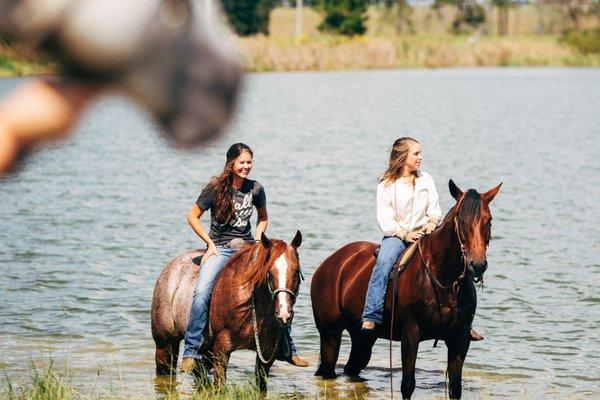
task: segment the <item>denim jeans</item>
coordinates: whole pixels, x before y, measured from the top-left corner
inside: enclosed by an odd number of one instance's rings
[[[237,251],[226,247],[217,247],[218,256],[214,255],[208,258],[201,267],[199,272],[198,279],[195,289],[192,302],[188,325],[184,339],[184,347],[183,358],[194,357],[192,358],[201,359],[199,351],[204,338],[203,335],[206,324],[208,320],[208,316],[210,301],[213,285],[218,274],[225,265],[230,257]]]
[[[406,247],[403,241],[397,237],[393,236],[383,238],[372,274],[370,279],[365,301],[365,305],[362,317],[362,321],[371,321],[379,325],[382,320],[385,296],[390,272],[399,256]]]

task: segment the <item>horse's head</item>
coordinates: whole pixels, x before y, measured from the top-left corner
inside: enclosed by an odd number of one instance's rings
[[[303,279],[297,249],[300,247],[302,240],[301,232],[297,231],[295,236],[289,245],[282,241],[271,241],[262,233],[261,240],[263,247],[269,251],[268,264],[268,269],[266,283],[274,300],[275,316],[281,326],[290,326],[294,315],[293,308],[298,292],[301,279]]]
[[[455,231],[461,248],[462,256],[468,270],[476,282],[481,281],[487,268],[486,250],[491,236],[491,227],[492,217],[489,209],[489,205],[500,189],[502,183],[485,193],[479,194],[476,190],[472,189],[464,192],[459,189],[451,179],[448,184],[450,192],[457,202],[453,209],[453,215],[455,227]]]

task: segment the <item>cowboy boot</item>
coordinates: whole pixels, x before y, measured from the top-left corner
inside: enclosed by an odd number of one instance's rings
[[[470,340],[473,341],[479,341],[484,340],[484,337],[482,336],[472,328],[470,330]]]
[[[191,373],[195,370],[196,366],[196,361],[195,359],[191,357],[186,357],[188,358],[184,358],[180,366],[180,372],[185,373]]]
[[[287,360],[286,361],[290,364],[299,367],[306,367],[309,365],[308,361],[305,360],[301,358],[296,354],[293,354],[292,357]]]

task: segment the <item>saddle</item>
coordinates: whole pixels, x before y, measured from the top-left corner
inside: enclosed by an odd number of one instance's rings
[[[416,250],[418,245],[418,241],[411,244],[401,253],[396,262],[392,268],[390,272],[390,278],[394,276],[397,273],[401,273],[410,260],[414,254]],[[379,253],[379,246],[374,251],[374,256],[377,257]]]

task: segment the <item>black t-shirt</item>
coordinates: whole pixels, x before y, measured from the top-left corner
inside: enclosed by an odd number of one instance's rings
[[[253,207],[262,208],[266,206],[266,195],[263,187],[259,182],[249,179],[245,179],[242,185],[239,189],[231,189],[235,211],[235,218],[227,223],[221,224],[215,219],[211,212],[211,224],[209,234],[215,245],[223,245],[236,238],[240,238],[246,241],[253,241],[253,237],[251,232],[250,219],[253,211]],[[204,211],[212,209],[214,202],[214,192],[206,186],[202,191],[196,202],[199,208]]]

